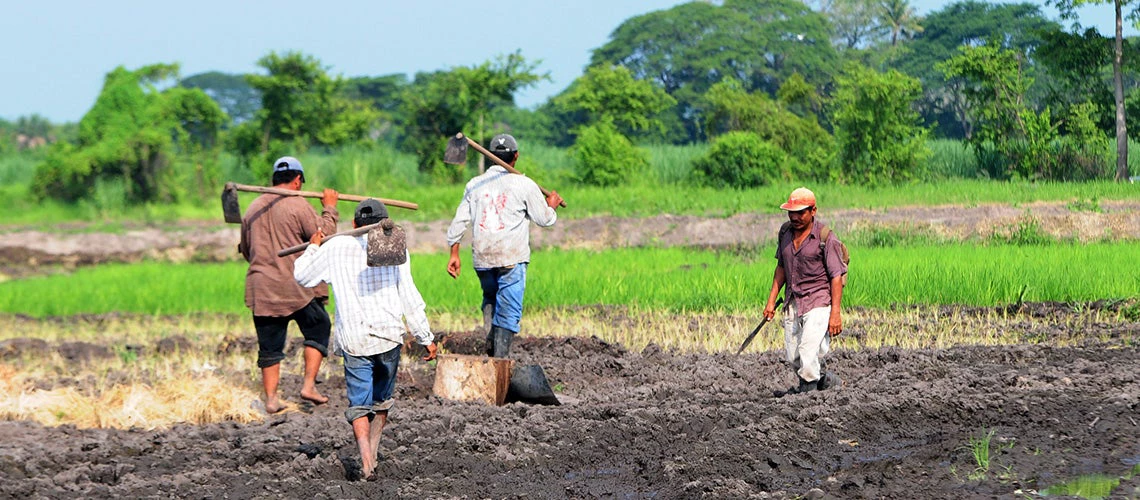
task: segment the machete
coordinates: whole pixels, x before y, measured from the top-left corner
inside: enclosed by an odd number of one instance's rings
[[[759,324],[746,338],[738,350],[737,355],[741,354],[748,346],[752,341],[759,331],[769,320],[766,316]],[[777,310],[783,301],[783,297],[779,297],[776,302],[774,308]]]

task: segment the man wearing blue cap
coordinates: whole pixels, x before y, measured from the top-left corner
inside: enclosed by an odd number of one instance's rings
[[[327,235],[335,234],[339,215],[336,208],[338,192],[325,188],[322,199],[323,210],[320,216],[303,197],[263,193],[251,203],[243,216],[239,251],[250,264],[246,276],[245,303],[252,311],[259,347],[257,364],[261,370],[264,390],[265,408],[269,413],[277,413],[285,408],[277,393],[280,376],[280,363],[285,357],[284,352],[288,322],[295,320],[304,337],[304,375],[300,397],[317,404],[327,403],[328,399],[316,390],[315,381],[322,359],[326,356],[331,329],[330,317],[325,309],[329,295],[327,284],[312,288],[301,287],[294,279],[293,266],[298,256],[277,257],[278,250],[308,242],[317,231]],[[304,181],[303,167],[297,158],[286,156],[273,163],[272,185],[276,188],[299,191]]]

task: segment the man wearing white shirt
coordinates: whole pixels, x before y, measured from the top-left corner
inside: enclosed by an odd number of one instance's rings
[[[447,232],[447,240],[451,253],[447,271],[453,278],[457,278],[460,271],[459,243],[468,227],[472,226],[472,260],[483,291],[482,308],[485,324],[489,319],[490,326],[487,335],[487,355],[500,358],[508,356],[512,337],[519,331],[528,264],[530,260],[529,233],[530,220],[543,227],[553,226],[557,218],[555,210],[564,200],[554,190],[544,197],[536,182],[524,176],[510,173],[497,164],[468,182],[461,202]],[[488,148],[491,153],[509,165],[515,165],[519,154],[516,140],[508,134],[499,134],[493,138]]]
[[[425,314],[425,304],[412,279],[409,262],[394,266],[368,267],[367,262],[368,235],[332,237],[322,245],[323,234],[319,232],[311,238],[311,244],[294,265],[294,279],[304,287],[313,287],[325,282],[332,286],[335,296],[335,332],[332,343],[333,354],[343,354],[349,406],[345,413],[346,419],[350,422],[362,457],[362,472],[365,479],[371,478],[376,464],[381,433],[394,402],[392,398],[405,330],[405,323],[420,344],[427,347],[426,361],[436,358],[437,348]],[[374,199],[366,199],[357,206],[353,223],[355,227],[378,223],[388,217],[386,206]]]

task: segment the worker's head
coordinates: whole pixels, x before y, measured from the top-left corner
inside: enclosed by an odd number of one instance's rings
[[[798,229],[802,229],[810,225],[814,218],[816,210],[816,199],[814,193],[805,187],[801,187],[794,190],[790,195],[787,201],[780,206],[781,209],[787,211],[789,220],[794,228]]]
[[[274,162],[272,172],[272,186],[278,186],[290,183],[299,177],[300,183],[304,183],[304,173],[302,163],[297,159],[290,156],[286,156],[280,158]]]
[[[369,198],[360,202],[356,209],[353,222],[355,227],[360,227],[372,224],[376,224],[389,217],[387,207],[377,199]]]
[[[490,152],[504,162],[513,166],[518,157],[518,146],[514,137],[508,134],[498,134],[492,138],[488,148]]]

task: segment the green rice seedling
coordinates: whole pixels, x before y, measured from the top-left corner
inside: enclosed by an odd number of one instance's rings
[[[1079,477],[1071,481],[1046,488],[1041,492],[1045,496],[1055,496],[1078,497],[1088,500],[1097,500],[1108,498],[1120,483],[1121,478],[1100,474],[1092,474]]]
[[[990,452],[990,443],[995,431],[991,430],[987,432],[984,428],[981,436],[970,436],[965,447],[971,453],[975,466],[974,470],[968,477],[972,480],[977,480],[984,479],[988,473],[991,467]]]
[[[1135,297],[1138,277],[1125,271],[1140,258],[1140,247],[1132,243],[1056,244],[1033,246],[966,244],[877,248],[850,248],[859,266],[852,271],[844,295],[844,305],[883,308],[899,305],[942,304],[989,306],[1040,301],[1078,302]],[[732,313],[753,310],[767,294],[775,264],[772,247],[764,246],[757,253],[763,258],[741,257],[739,252],[722,252],[681,248],[625,248],[602,251],[553,249],[533,252],[527,299],[527,310],[596,305],[622,305],[678,312]],[[39,317],[116,311],[149,314],[244,313],[244,262],[178,264],[150,262],[137,264],[112,264],[78,269],[74,273],[10,280],[0,287],[0,312],[27,314]],[[416,282],[432,313],[473,310],[481,299],[476,275],[467,268],[456,281],[445,274],[447,253],[415,254],[411,261]],[[1088,279],[1073,281],[1068,270],[1079,267]]]

